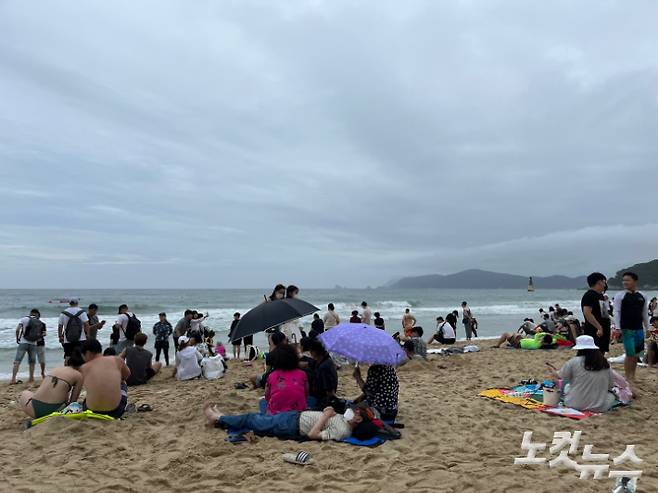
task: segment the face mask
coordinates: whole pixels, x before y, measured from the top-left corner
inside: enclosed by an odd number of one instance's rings
[[[345,421],[349,422],[350,421],[355,417],[355,414],[353,410],[351,409],[347,409],[344,414],[344,417]]]

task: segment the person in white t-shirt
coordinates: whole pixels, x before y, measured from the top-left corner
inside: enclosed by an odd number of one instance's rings
[[[281,326],[281,330],[286,336],[290,342],[294,344],[299,342],[302,337],[299,320],[295,320],[286,323]],[[297,297],[299,293],[299,289],[294,285],[289,285],[286,289],[286,299],[292,299]]]
[[[431,337],[427,342],[427,344],[431,344],[435,341],[442,344],[446,344],[450,345],[456,343],[456,337],[455,330],[449,322],[445,321],[443,317],[437,317],[437,332],[431,336]]]
[[[372,312],[368,306],[367,302],[363,301],[361,304],[362,310],[362,323],[368,325],[372,325]]]
[[[16,329],[16,340],[18,345],[12,371],[12,377],[9,385],[20,383],[16,378],[20,365],[26,353],[28,354],[29,375],[29,379],[28,383],[33,383],[37,352],[37,343],[39,339],[44,337],[46,329],[44,324],[40,320],[40,312],[36,309],[32,309],[29,316],[21,318]]]
[[[177,380],[189,380],[197,378],[201,376],[202,370],[200,364],[203,358],[201,354],[194,345],[190,345],[190,339],[186,336],[182,336],[178,338],[179,345],[179,349],[175,357],[175,367],[173,375]]]
[[[86,339],[89,331],[89,321],[87,313],[83,310],[79,308],[79,304],[77,299],[71,299],[69,303],[70,306],[60,314],[58,322],[58,335],[59,341],[62,345],[64,350],[64,360],[66,362],[75,348],[79,348]]]
[[[126,330],[132,313],[130,313],[127,305],[123,304],[119,307],[118,316],[113,328],[112,342],[114,343],[116,353],[120,354],[128,347],[134,347],[134,341],[126,339]]]

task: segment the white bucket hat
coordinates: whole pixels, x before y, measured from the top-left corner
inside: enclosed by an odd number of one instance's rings
[[[576,337],[576,345],[571,348],[575,350],[579,350],[600,349],[596,345],[592,336],[584,335]]]

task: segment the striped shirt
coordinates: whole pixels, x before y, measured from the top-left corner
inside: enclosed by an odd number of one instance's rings
[[[343,415],[337,414],[328,420],[321,432],[321,438],[323,441],[332,440],[340,441],[350,436],[352,432],[350,424],[344,420]],[[300,435],[307,436],[315,425],[322,417],[324,413],[317,411],[305,411],[300,413],[299,424]]]

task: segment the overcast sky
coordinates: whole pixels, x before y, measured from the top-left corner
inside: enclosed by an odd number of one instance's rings
[[[379,285],[402,275],[451,272],[475,267],[527,275],[580,274],[596,269],[607,272],[658,256],[658,2],[396,1],[87,1],[32,2],[4,0],[0,8],[0,287],[264,287],[280,281],[308,287]]]

